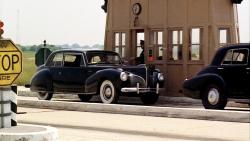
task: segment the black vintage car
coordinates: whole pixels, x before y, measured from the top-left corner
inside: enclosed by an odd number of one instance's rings
[[[164,76],[158,69],[154,69],[154,67],[148,67],[145,65],[132,66],[124,65],[118,53],[107,51],[93,51],[71,50],[54,51],[47,59],[46,63],[38,68],[32,79],[30,87],[31,91],[38,92],[38,98],[42,100],[50,100],[54,94],[61,93],[66,93],[77,94],[82,101],[89,101],[93,95],[99,94],[103,103],[117,103],[119,96],[139,96],[144,104],[154,104],[158,100],[160,88],[162,88],[164,83]]]
[[[226,105],[228,100],[234,101],[240,103],[246,103],[250,104],[250,60],[249,56],[250,44],[238,44],[236,45],[232,45],[220,48],[217,52],[211,64],[204,69],[200,72],[193,78],[184,82],[183,87],[183,91],[186,96],[197,99],[202,99],[202,102],[205,108],[210,109],[224,109]]]

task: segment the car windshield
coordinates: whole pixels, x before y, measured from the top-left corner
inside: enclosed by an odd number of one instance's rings
[[[121,64],[120,56],[118,54],[110,52],[111,53],[103,52],[88,52],[87,55],[88,64],[90,65],[103,64],[110,64],[117,65]]]

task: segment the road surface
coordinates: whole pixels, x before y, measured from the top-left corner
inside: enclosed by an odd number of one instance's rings
[[[127,115],[117,114],[95,113],[71,111],[55,110],[45,109],[23,108],[19,107],[18,112],[18,123],[24,123],[40,125],[46,125],[55,127],[58,129],[59,137],[58,141],[169,141],[167,140],[176,141],[250,141],[250,123],[225,122],[213,121],[173,118],[157,117],[143,116]]]

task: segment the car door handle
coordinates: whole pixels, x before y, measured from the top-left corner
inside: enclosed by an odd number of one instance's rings
[[[246,70],[250,70],[250,68],[246,68]]]
[[[223,70],[225,68],[219,68],[221,67],[217,68],[219,70]]]

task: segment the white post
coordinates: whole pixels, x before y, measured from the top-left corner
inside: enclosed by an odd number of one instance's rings
[[[10,88],[0,88],[0,128],[10,128],[11,126],[11,105],[10,96],[9,91],[10,93]]]
[[[11,88],[10,94],[11,108],[11,126],[17,126],[17,121],[16,117],[17,111],[17,85],[12,85]]]

